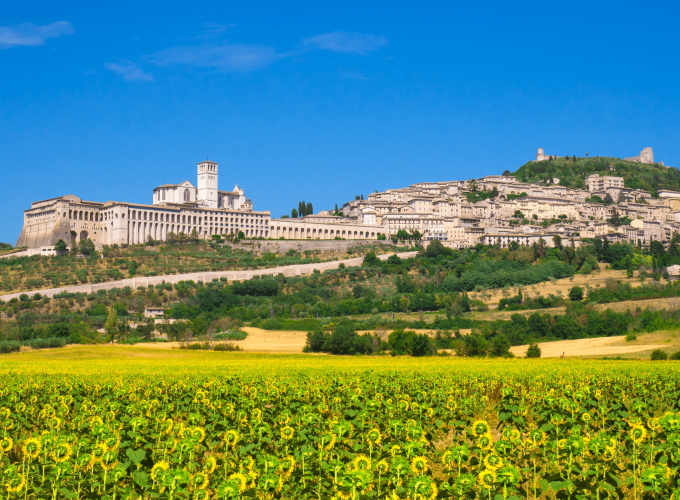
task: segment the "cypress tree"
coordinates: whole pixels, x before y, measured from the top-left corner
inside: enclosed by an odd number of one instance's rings
[[[310,202],[308,202],[306,208],[306,215],[313,215],[313,210],[312,203]]]

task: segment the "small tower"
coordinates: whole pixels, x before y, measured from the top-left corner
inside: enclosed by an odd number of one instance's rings
[[[197,201],[203,203],[212,208],[218,208],[218,163],[206,160],[197,164],[197,173],[198,177],[197,182]]]

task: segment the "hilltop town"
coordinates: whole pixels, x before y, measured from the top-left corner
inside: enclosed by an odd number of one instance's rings
[[[555,235],[577,247],[587,238],[605,237],[612,242],[626,242],[647,246],[652,241],[669,241],[674,233],[680,230],[680,191],[667,189],[636,189],[626,184],[646,184],[640,170],[645,166],[650,172],[651,181],[664,185],[661,175],[670,175],[671,179],[666,183],[675,186],[679,175],[677,169],[654,162],[652,148],[645,148],[639,156],[622,159],[612,158],[590,158],[588,163],[600,171],[579,179],[573,178],[575,167],[582,159],[546,155],[540,147],[535,159],[512,175],[508,170],[502,175],[493,175],[471,180],[419,183],[403,188],[376,192],[345,203],[342,207],[342,215],[361,222],[379,225],[390,238],[417,238],[426,242],[439,239],[445,246],[456,248],[472,247],[478,243],[508,246],[512,241],[528,246],[542,239],[551,247]],[[573,177],[569,179],[542,175],[543,180],[523,182],[528,176],[549,173],[551,169]]]
[[[638,156],[621,159],[609,157],[583,158],[547,155],[539,148],[535,159],[515,171],[468,180],[419,183],[406,187],[358,196],[338,209],[295,217],[272,218],[270,211],[254,211],[252,202],[237,184],[231,192],[218,189],[218,163],[210,161],[197,163],[197,186],[187,180],[178,184],[164,184],[154,189],[152,204],[111,201],[104,202],[86,201],[72,194],[35,202],[24,213],[24,226],[15,246],[26,248],[27,254],[54,255],[59,241],[71,248],[91,239],[95,247],[142,244],[152,241],[246,239],[323,240],[396,240],[425,243],[435,240],[450,248],[471,248],[480,243],[507,246],[514,242],[521,245],[531,245],[542,240],[550,246],[562,240],[577,248],[584,239],[605,237],[612,242],[628,242],[645,247],[653,241],[669,241],[674,233],[680,231],[680,170],[654,161],[652,148],[645,148]]]

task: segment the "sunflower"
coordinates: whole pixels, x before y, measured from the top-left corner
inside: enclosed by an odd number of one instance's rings
[[[280,465],[279,463],[278,469],[280,473],[286,476],[290,476],[293,472],[295,468],[296,462],[293,457],[289,455],[281,460]]]
[[[381,475],[385,475],[389,472],[390,468],[389,463],[385,460],[380,460],[376,465],[376,471]]]
[[[660,427],[659,418],[651,418],[647,420],[647,425],[651,431],[657,431]]]
[[[644,441],[647,436],[647,430],[641,425],[635,425],[630,430],[629,434],[634,444],[639,445]]]
[[[203,442],[205,438],[206,434],[204,428],[202,427],[197,426],[190,429],[191,435],[191,437],[199,442]]]
[[[590,422],[592,420],[592,416],[588,412],[584,412],[581,416],[581,420],[586,423]]]
[[[478,420],[473,423],[471,430],[473,435],[477,437],[484,435],[489,433],[490,429],[489,423],[483,420]]]
[[[209,475],[213,473],[216,469],[217,465],[217,461],[213,455],[209,455],[205,460],[205,462],[203,465],[203,471],[204,473]]]
[[[25,487],[26,483],[26,477],[22,474],[18,474],[20,475],[15,475],[9,479],[5,485],[6,488],[9,493],[16,493],[21,491]]]
[[[168,462],[164,461],[162,461],[155,464],[154,465],[151,470],[151,476],[154,481],[158,481],[161,473],[168,470],[169,466]]]
[[[353,470],[370,470],[372,463],[370,458],[362,454],[355,457],[352,463]]]
[[[27,438],[24,442],[21,448],[23,454],[31,459],[37,458],[40,454],[42,447],[39,439],[33,438]]]
[[[231,429],[225,433],[223,438],[225,443],[227,447],[235,447],[240,438],[240,437],[239,433],[235,430]]]
[[[507,466],[502,468],[496,472],[496,477],[497,481],[506,485],[517,485],[521,480],[521,475],[519,470],[511,466]]]
[[[489,454],[484,458],[483,462],[487,469],[492,470],[496,470],[503,466],[504,462],[502,458],[497,455],[493,454]]]
[[[51,458],[57,463],[62,463],[66,461],[71,457],[73,449],[70,444],[62,441],[57,444],[50,455]]]
[[[423,475],[427,471],[429,467],[427,459],[422,456],[412,458],[410,465],[410,470],[419,475]]]
[[[253,467],[254,467],[255,463],[254,459],[250,456],[245,456],[241,461],[240,466],[241,470],[252,471]]]
[[[111,451],[107,451],[107,452],[103,454],[99,461],[99,465],[106,471],[111,470],[118,465],[118,461],[115,453]]]
[[[287,440],[289,440],[293,438],[294,433],[294,429],[290,426],[286,426],[281,429],[281,435],[282,439]]]
[[[496,475],[494,471],[490,470],[484,470],[478,474],[477,479],[479,484],[484,487],[489,488],[496,482]]]
[[[382,436],[380,430],[376,428],[374,428],[369,431],[366,436],[367,440],[371,443],[375,445],[379,444],[382,438]]]
[[[198,472],[190,477],[190,487],[195,490],[202,490],[206,489],[209,483],[209,475],[203,472]]]
[[[8,452],[12,449],[13,445],[13,439],[9,437],[5,437],[0,439],[0,451],[7,453]]]
[[[434,500],[438,494],[438,490],[433,480],[429,477],[424,476],[420,476],[412,479],[408,484],[408,490],[413,493],[413,498],[419,500],[426,500],[424,499]]]
[[[539,429],[532,429],[527,435],[527,440],[529,444],[535,447],[538,447],[545,443],[547,439],[547,434]]]
[[[492,437],[491,434],[486,434],[479,436],[477,440],[477,446],[483,450],[488,450],[492,448],[494,442]]]

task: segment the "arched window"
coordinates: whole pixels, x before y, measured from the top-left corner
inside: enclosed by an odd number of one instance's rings
[[[184,201],[190,201],[190,196],[189,189],[185,189],[184,194]]]

